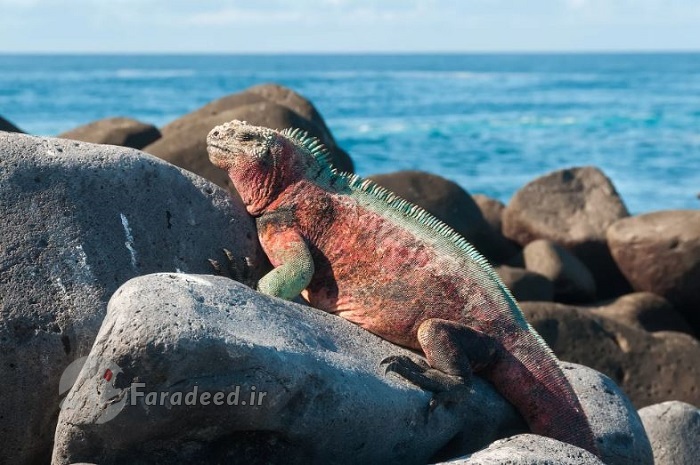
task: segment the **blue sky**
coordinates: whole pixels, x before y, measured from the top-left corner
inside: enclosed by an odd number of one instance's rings
[[[0,52],[372,52],[610,51],[700,50],[700,0],[488,0],[303,0],[195,1],[173,0],[0,0]]]

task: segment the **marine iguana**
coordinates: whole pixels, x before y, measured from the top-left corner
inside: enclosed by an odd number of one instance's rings
[[[275,268],[258,282],[258,291],[290,300],[301,295],[313,306],[344,318],[393,343],[424,352],[428,364],[401,355],[387,358],[388,368],[422,388],[440,393],[465,384],[473,371],[485,378],[519,411],[533,432],[573,444],[599,455],[592,430],[577,397],[563,373],[554,354],[526,320],[517,303],[488,262],[460,235],[425,211],[368,180],[335,171],[328,162],[326,150],[321,143],[297,128],[278,131],[234,121],[215,127],[206,138],[210,160],[228,174],[251,215],[255,216],[261,245]]]

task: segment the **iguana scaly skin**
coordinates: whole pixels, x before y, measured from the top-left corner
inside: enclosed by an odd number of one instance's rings
[[[461,381],[475,371],[492,383],[500,393],[518,409],[533,432],[573,444],[598,454],[592,431],[579,401],[550,349],[526,321],[515,300],[486,260],[461,236],[428,213],[367,180],[351,175],[341,174],[330,168],[323,145],[299,130],[276,131],[235,121],[213,128],[207,139],[211,162],[226,170],[251,215],[255,216],[261,245],[275,268],[258,282],[259,291],[290,300],[302,294],[312,306],[343,317],[390,342],[424,352],[429,367],[398,356],[390,359],[389,368],[428,390],[450,389],[448,379]]]

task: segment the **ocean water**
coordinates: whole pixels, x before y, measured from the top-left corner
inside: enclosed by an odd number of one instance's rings
[[[597,165],[612,179],[632,213],[641,213],[660,209],[699,208],[700,176],[700,54],[494,55],[290,55],[104,56],[94,55],[72,56],[0,55],[0,114],[31,134],[53,135],[91,121],[110,116],[128,116],[160,126],[215,99],[258,83],[275,82],[291,87],[310,99],[320,111],[341,146],[350,153],[361,176],[402,169],[422,169],[456,181],[471,193],[485,193],[507,202],[516,190],[530,180],[549,171],[570,166]]]

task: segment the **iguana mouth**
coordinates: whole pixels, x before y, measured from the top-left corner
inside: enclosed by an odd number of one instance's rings
[[[216,144],[209,144],[207,149],[209,154],[209,158],[212,163],[216,166],[222,169],[226,169],[230,163],[231,151],[226,148]]]
[[[211,143],[208,144],[209,147],[224,151],[229,152],[231,151],[225,147],[217,144]]]

